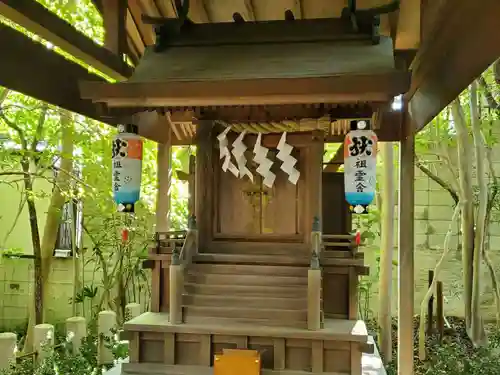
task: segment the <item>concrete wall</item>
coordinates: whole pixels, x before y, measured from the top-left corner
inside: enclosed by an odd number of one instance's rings
[[[23,326],[27,323],[30,305],[33,298],[33,260],[23,258],[11,259],[0,256],[0,332]],[[16,186],[0,182],[0,248],[11,249],[31,256],[33,252],[27,207],[23,209],[15,226],[13,226],[21,197],[20,193]],[[72,315],[72,307],[70,300],[73,294],[73,262],[71,258],[53,258],[48,294],[53,298],[48,302],[47,321],[54,323],[61,322]],[[101,274],[100,270],[94,271],[94,263],[90,261],[85,268],[83,278],[84,284],[89,284],[94,281],[101,292],[103,290],[100,286]],[[41,198],[36,200],[38,220],[40,234],[42,237],[49,198]],[[52,186],[46,181],[41,179],[35,182],[36,191],[40,193],[50,191]],[[143,292],[136,301],[145,305],[149,303]],[[4,240],[7,232],[14,228],[11,234],[6,241]],[[90,246],[90,242],[84,240],[84,246]],[[87,253],[85,261],[89,258]],[[86,307],[91,307],[88,302]]]
[[[445,236],[450,226],[454,208],[451,195],[417,168],[415,172],[415,277],[416,284],[415,291],[415,313],[419,313],[421,302],[427,290],[428,271],[435,267],[442,254]],[[458,227],[455,223],[449,252],[439,278],[443,282],[445,299],[445,314],[450,315],[463,316],[462,288],[462,275],[461,252],[457,249],[458,237]],[[490,276],[483,262],[482,267],[482,291],[481,295],[482,311],[485,319],[495,319],[495,304]],[[487,241],[490,256],[496,271],[500,276],[500,231],[499,212],[490,224]],[[372,246],[368,246],[364,250],[371,273],[375,274],[376,258],[379,253],[376,241]],[[397,267],[393,268],[393,314],[397,312]],[[378,286],[375,281],[372,290],[370,308],[376,314],[378,301]],[[500,177],[500,144],[494,148],[492,155],[496,172]],[[397,231],[398,227],[396,207],[394,259],[397,259]],[[438,169],[437,174],[444,179],[450,179],[446,169]],[[373,277],[367,276],[364,281],[374,281]]]

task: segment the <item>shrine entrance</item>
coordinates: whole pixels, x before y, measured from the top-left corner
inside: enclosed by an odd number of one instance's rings
[[[299,214],[303,200],[299,199],[304,189],[304,180],[302,176],[296,186],[289,182],[288,175],[279,169],[280,162],[276,158],[276,152],[270,152],[269,158],[274,162],[271,170],[276,176],[274,183],[271,187],[266,186],[262,177],[256,171],[256,163],[248,162],[248,167],[253,175],[253,182],[248,178],[239,179],[230,173],[221,172],[220,167],[216,169],[217,174],[215,183],[217,187],[218,195],[215,204],[215,238],[230,238],[241,237],[242,240],[285,236],[299,240],[303,239],[303,229],[299,219]]]

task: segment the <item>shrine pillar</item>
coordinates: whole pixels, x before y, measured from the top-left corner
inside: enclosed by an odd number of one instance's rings
[[[319,231],[322,231],[322,181],[323,163],[324,141],[324,136],[322,131],[312,131],[312,142],[308,150],[308,163],[306,167],[306,174],[308,201],[308,216],[306,222],[312,223],[319,219]],[[312,229],[308,223],[308,227],[306,230],[307,242],[311,245],[310,233]]]
[[[398,254],[398,358],[398,375],[414,375],[413,362],[414,358],[413,349],[413,326],[414,304],[414,183],[415,139],[415,126],[407,110],[403,116],[402,132],[400,146],[399,196],[399,207]]]
[[[199,248],[204,248],[212,238],[214,222],[214,212],[213,203],[214,195],[213,191],[214,179],[214,125],[212,121],[199,121],[197,125],[196,140],[196,145],[197,149],[196,153],[195,194],[195,213],[197,222],[198,234],[198,244]]]
[[[169,135],[167,143],[158,143],[157,148],[157,173],[158,179],[157,194],[156,217],[156,232],[167,232],[170,228],[169,215],[170,217],[170,198],[171,176],[172,165],[171,160],[171,131],[169,128],[168,131]]]
[[[157,192],[156,215],[156,233],[168,232],[170,228],[170,220],[169,222],[170,209],[171,166],[172,168],[171,157],[171,128],[167,127],[165,131],[167,132],[166,142],[158,143],[157,148]],[[160,312],[160,297],[163,288],[168,288],[168,285],[162,285],[165,281],[165,277],[162,277],[163,270],[161,260],[155,259],[152,273],[151,312]]]

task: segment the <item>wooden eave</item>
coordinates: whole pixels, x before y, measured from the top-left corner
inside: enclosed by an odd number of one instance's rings
[[[429,2],[424,9],[422,43],[412,67],[413,71],[412,86],[406,98],[409,102],[409,109],[417,129],[420,130],[436,116],[476,78],[486,70],[500,55],[500,1],[496,0],[473,1],[465,0],[446,0],[448,1]]]
[[[398,71],[384,73],[365,75],[298,78],[269,78],[257,80],[205,81],[176,81],[152,83],[126,83],[110,84],[98,82],[80,82],[80,89],[82,98],[98,102],[105,103],[111,107],[200,107],[223,106],[309,104],[332,103],[385,102],[406,91],[410,83],[410,73]]]

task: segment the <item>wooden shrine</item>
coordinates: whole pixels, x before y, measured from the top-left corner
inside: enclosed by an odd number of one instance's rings
[[[0,0],[0,14],[7,22],[0,24],[0,42],[7,50],[0,61],[0,85],[65,109],[112,125],[129,123],[132,115],[141,135],[158,143],[159,178],[157,220],[158,238],[167,237],[169,208],[170,146],[204,142],[199,133],[210,130],[215,134],[231,125],[232,133],[247,130],[246,145],[253,144],[249,133],[263,134],[267,145],[273,147],[284,131],[300,159],[317,131],[314,142],[342,142],[349,119],[370,119],[380,141],[398,141],[400,156],[398,219],[398,375],[413,375],[414,340],[413,336],[414,292],[414,185],[415,135],[500,56],[498,25],[500,1],[441,0],[437,1],[405,0],[251,0],[92,0],[102,17],[105,34],[102,46],[35,0]],[[257,217],[247,226],[225,222],[220,228],[207,226],[208,222],[215,224],[216,197],[207,208],[207,197],[219,184],[215,173],[221,173],[217,150],[213,156],[213,184],[205,185],[207,160],[199,154],[197,172],[190,168],[190,212],[197,214],[198,228],[168,235],[169,239],[158,242],[149,258],[154,267],[152,313],[130,325],[132,359],[125,373],[211,373],[212,354],[228,346],[244,348],[261,346],[264,373],[285,368],[306,368],[306,373],[343,367],[342,373],[357,372],[358,351],[352,351],[352,366],[346,362],[354,335],[343,335],[351,321],[332,318],[346,307],[338,308],[335,291],[362,256],[337,245],[344,239],[323,238],[319,271],[294,258],[294,264],[262,264],[272,256],[273,262],[299,254],[300,242],[297,235],[303,234],[302,248],[312,252],[310,241],[312,222],[284,241],[292,221],[287,215],[278,217],[284,220],[278,237],[270,205],[282,204],[275,184],[271,192],[257,184],[243,188],[244,215]],[[191,322],[204,318],[173,307],[183,303],[178,291],[196,291],[209,296],[186,302],[185,306],[219,304],[225,288],[247,291],[249,287],[239,285],[248,271],[272,273],[279,266],[282,272],[296,271],[323,277],[323,290],[311,279],[307,279],[308,298],[321,301],[307,304],[308,321],[314,329],[275,326],[274,330],[253,328],[266,326],[257,316],[240,318],[240,331],[235,318],[225,318],[223,327]],[[323,168],[322,201],[315,201],[323,236],[349,232],[350,221],[343,215],[341,174],[337,174],[341,151]],[[251,253],[268,243],[276,248],[280,241],[294,251],[284,255]],[[288,290],[285,286],[251,285],[252,294],[243,296],[266,298],[259,292]],[[398,93],[404,93],[402,112],[389,111],[386,104]],[[296,211],[301,219],[311,215],[300,208],[311,200],[307,196],[286,209]],[[310,177],[301,160],[299,190],[303,193]],[[173,263],[170,254],[183,248],[193,250],[181,253],[193,256]],[[244,247],[255,265],[241,272]],[[236,285],[227,283],[227,269],[239,271]],[[316,329],[317,318],[320,306],[324,311],[323,329]],[[207,253],[207,243],[219,244],[220,253]],[[180,281],[177,276],[197,274],[202,279]],[[332,257],[339,266],[331,267],[338,275],[327,272]],[[381,45],[393,44],[382,59]],[[348,287],[343,286],[339,295],[344,302]],[[156,38],[151,23],[161,23]],[[290,302],[284,292],[275,301]],[[155,55],[151,46],[162,38]],[[178,363],[204,363],[195,368]],[[29,34],[19,32],[12,25],[22,26]],[[108,85],[105,77],[122,83]],[[377,58],[367,50],[380,50]],[[362,266],[355,266],[357,272],[366,272]],[[58,48],[48,48],[43,39]],[[364,341],[364,330],[356,337]],[[269,276],[258,278],[268,284]],[[171,18],[165,25],[160,17]]]
[[[153,264],[153,298],[151,311],[125,324],[131,342],[130,363],[123,366],[124,374],[205,374],[213,365],[215,356],[229,349],[252,349],[258,352],[263,370],[269,373],[291,374],[322,373],[361,375],[361,353],[372,351],[364,322],[357,320],[358,277],[368,272],[352,235],[349,210],[344,198],[342,173],[323,172],[324,142],[333,139],[341,141],[353,121],[366,120],[383,137],[381,119],[394,97],[409,89],[409,73],[396,68],[391,38],[378,35],[371,18],[359,20],[361,24],[353,28],[350,19],[223,23],[214,25],[183,23],[175,34],[170,20],[150,20],[158,25],[156,46],[147,49],[131,79],[120,83],[81,82],[81,96],[107,106],[139,112],[147,110],[168,121],[167,133],[178,117],[195,124],[196,168],[186,177],[195,193],[189,228],[178,233],[157,228],[155,245],[150,254]],[[223,146],[219,136],[226,128],[228,148],[243,131],[244,159],[253,180],[223,170]],[[284,132],[299,175],[295,184],[280,167],[279,143]],[[256,162],[256,144],[267,149],[270,170],[258,172],[263,160]],[[273,184],[266,182],[269,171],[276,176]]]

